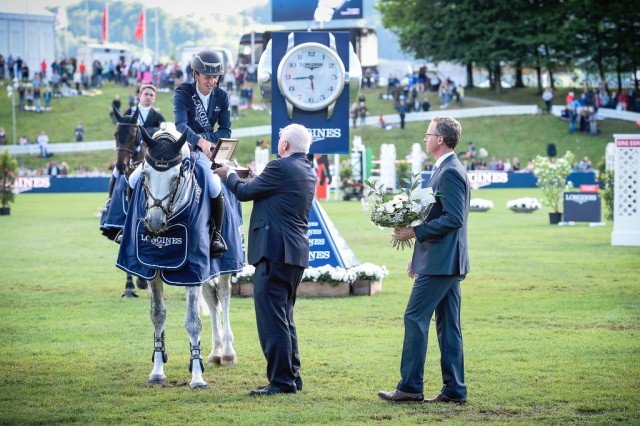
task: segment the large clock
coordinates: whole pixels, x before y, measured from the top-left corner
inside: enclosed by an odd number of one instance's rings
[[[339,56],[335,47],[335,39],[331,33],[329,46],[314,42],[307,42],[295,45],[292,32],[289,38],[289,46],[278,67],[277,74],[277,79],[280,91],[286,101],[289,118],[292,117],[293,107],[306,111],[316,111],[327,108],[327,118],[331,117],[335,103],[345,86],[346,82],[345,66]]]

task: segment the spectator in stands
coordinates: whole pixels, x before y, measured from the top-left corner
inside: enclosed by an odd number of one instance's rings
[[[36,140],[39,146],[42,158],[48,158],[49,156],[48,147],[49,139],[47,135],[44,130],[41,130],[40,134],[37,136]]]
[[[357,127],[358,110],[359,110],[357,102],[354,102],[351,107],[350,112],[350,116],[352,119],[353,127]]]
[[[229,103],[231,107],[231,119],[239,119],[239,117],[240,119],[238,107],[239,109],[240,98],[236,90],[231,90],[230,93],[231,93],[229,97]]]
[[[360,101],[358,111],[358,115],[360,119],[360,124],[361,126],[365,126],[365,122],[368,111],[368,109],[364,101]]]
[[[0,145],[6,145],[7,141],[6,133],[4,128],[2,127],[0,127]]]
[[[520,165],[518,157],[514,157],[511,164],[512,168],[513,171],[515,172],[520,171]]]
[[[76,126],[74,130],[74,134],[75,136],[76,142],[82,142],[84,139],[84,129],[80,121],[78,121]]]
[[[404,99],[401,99],[397,109],[400,119],[400,127],[401,129],[405,129],[405,116],[408,111],[409,113],[409,108],[407,104]]]
[[[629,100],[628,95],[623,89],[618,96],[618,103],[616,109],[616,110],[625,111],[628,109]]]
[[[43,93],[43,97],[45,104],[45,110],[50,112],[51,108],[51,102],[52,94],[51,90],[49,86],[46,86]]]
[[[26,105],[25,98],[26,100],[26,89],[24,86],[23,82],[20,82],[17,89],[19,96],[19,108],[20,110],[24,110]]]
[[[551,87],[547,87],[544,91],[542,95],[542,98],[545,103],[546,111],[547,115],[551,113],[553,98],[553,91]]]
[[[41,89],[39,83],[38,85],[34,85],[33,90],[33,95],[35,104],[36,112],[41,112]],[[38,80],[34,78],[34,81]]]
[[[578,169],[581,171],[588,171],[592,170],[592,164],[588,156],[584,156],[583,158],[578,165]]]

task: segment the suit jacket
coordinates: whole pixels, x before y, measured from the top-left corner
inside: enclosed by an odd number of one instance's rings
[[[254,201],[249,230],[248,259],[249,263],[255,265],[265,258],[270,261],[308,268],[309,247],[308,232],[308,219],[315,189],[316,177],[312,166],[303,153],[294,153],[287,157],[270,161],[260,175],[247,183],[243,182],[235,173],[230,174],[227,181],[227,186],[240,201]]]
[[[427,217],[422,223],[414,227],[416,238],[412,263],[412,268],[415,273],[425,275],[463,275],[469,272],[469,263],[467,237],[467,228],[470,199],[470,187],[466,172],[457,157],[453,155],[445,159],[432,176],[428,185],[440,194]]]
[[[214,88],[209,99],[209,104],[206,111],[198,111],[194,99],[198,98],[195,82],[190,83],[186,82],[181,84],[175,91],[174,96],[174,117],[177,130],[181,132],[188,128],[187,140],[192,148],[194,149],[201,135],[205,139],[216,144],[219,138],[230,138],[231,134],[231,121],[228,96],[226,92],[218,87]],[[206,115],[211,128],[208,132],[203,126],[203,119],[201,115]],[[219,130],[215,131],[216,122]]]
[[[142,125],[151,135],[160,128],[160,123],[164,122],[166,121],[162,114],[157,111],[153,108],[150,108],[147,118]],[[137,107],[130,107],[125,111],[125,115],[133,115]]]

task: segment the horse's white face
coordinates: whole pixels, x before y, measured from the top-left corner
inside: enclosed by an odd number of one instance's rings
[[[160,171],[156,170],[148,164],[144,162],[143,169],[143,177],[145,184],[147,209],[144,221],[145,227],[150,234],[157,234],[161,232],[166,228],[169,217],[172,212],[172,202],[179,192],[180,180],[182,167],[180,164],[165,171]]]

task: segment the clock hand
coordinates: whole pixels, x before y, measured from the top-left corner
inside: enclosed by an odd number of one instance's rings
[[[311,76],[308,76],[304,77],[294,77],[291,79],[308,79],[313,77]]]
[[[309,77],[311,84],[311,89],[314,90],[314,86],[313,81],[314,77],[315,76],[311,75]]]

